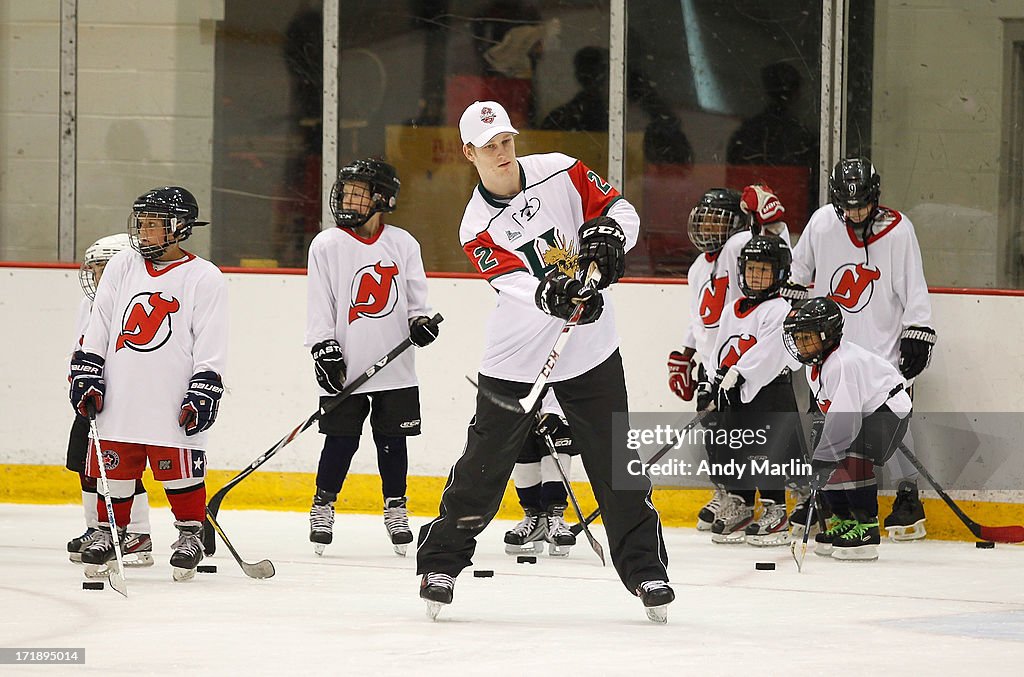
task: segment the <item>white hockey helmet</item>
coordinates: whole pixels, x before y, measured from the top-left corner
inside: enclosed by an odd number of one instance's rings
[[[116,254],[131,247],[129,236],[126,232],[103,237],[98,240],[87,249],[79,272],[79,281],[84,292],[88,298],[94,299],[100,271],[97,271],[97,266],[104,266]]]

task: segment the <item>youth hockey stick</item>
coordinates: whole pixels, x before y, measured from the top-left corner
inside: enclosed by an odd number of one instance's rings
[[[985,541],[1007,543],[1017,543],[1024,542],[1024,526],[1017,525],[1007,526],[988,526],[979,524],[966,515],[929,472],[914,454],[904,444],[900,443],[899,448],[915,467],[925,478],[939,496],[976,538]]]
[[[410,337],[406,338],[384,356],[375,362],[365,371],[350,381],[341,392],[308,417],[269,449],[257,458],[213,495],[208,502],[206,511],[209,518],[216,518],[221,504],[227,493],[323,416],[334,410],[338,406],[356,390],[413,345]],[[216,550],[212,531],[204,529],[203,540],[204,552],[209,556]],[[435,326],[443,321],[441,314],[437,314],[429,321]],[[223,536],[223,530],[217,527],[216,532]]]
[[[820,530],[824,532],[826,529],[822,513],[818,505],[818,488],[813,486],[807,503],[807,516],[802,537],[801,551],[799,557],[797,555],[795,542],[791,542],[791,554],[797,566],[798,572],[802,572],[802,566],[806,555],[812,519],[816,511]]]
[[[701,423],[712,412],[717,408],[713,401],[706,409],[702,410],[687,424],[678,433],[677,439]],[[594,521],[600,514],[600,508],[598,508],[585,519],[581,519],[581,523],[572,526],[570,529],[576,536],[585,529],[587,525]],[[657,451],[647,462],[648,465],[656,463],[660,460],[675,446],[677,442],[669,442]]]
[[[590,531],[586,524],[577,500],[571,487],[570,481],[560,463],[557,452],[549,433],[543,435],[549,453],[554,460],[563,484],[576,514],[583,531],[591,547],[600,560],[603,566],[606,566],[605,558],[603,548]]]
[[[480,392],[496,405],[510,411],[522,414],[532,412],[543,392],[548,379],[558,360],[561,353],[574,329],[578,324],[582,316],[586,304],[585,300],[576,305],[571,315],[565,322],[541,370],[530,391],[524,398],[517,400],[505,397],[489,391],[485,388],[480,388]],[[601,278],[596,262],[592,262],[585,277],[583,290],[595,289]]]
[[[276,572],[275,568],[272,562],[266,559],[260,561],[254,564],[246,562],[242,559],[225,534],[208,506],[206,512],[208,522],[224,542],[232,556],[247,576],[256,579],[265,579],[273,577]]]
[[[95,402],[90,399],[85,402],[90,426],[90,433],[95,451],[100,474],[101,485],[104,496],[105,505],[108,515],[108,525],[111,531],[117,566],[111,567],[107,564],[108,578],[111,588],[126,598],[128,596],[121,548],[120,537],[114,515],[99,433],[97,428]]]

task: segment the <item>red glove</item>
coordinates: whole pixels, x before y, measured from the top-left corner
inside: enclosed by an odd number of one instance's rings
[[[780,221],[785,213],[785,209],[778,197],[771,188],[765,185],[757,184],[748,186],[743,190],[740,203],[741,210],[746,214],[753,215],[757,224],[762,226]]]
[[[668,359],[669,381],[669,387],[671,391],[684,401],[689,401],[693,399],[696,385],[696,373],[697,367],[696,362],[693,358],[695,352],[691,349],[686,349],[685,354],[675,351],[671,352]]]

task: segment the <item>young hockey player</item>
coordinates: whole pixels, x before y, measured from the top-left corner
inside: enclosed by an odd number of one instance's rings
[[[308,259],[308,300],[305,344],[311,351],[322,404],[343,390],[347,373],[362,373],[386,352],[409,336],[417,347],[429,345],[438,335],[438,326],[428,321],[427,284],[418,242],[408,231],[384,223],[381,215],[394,211],[401,183],[393,166],[379,159],[357,160],[342,168],[331,192],[331,209],[337,227],[322,230],[311,242]],[[403,557],[413,538],[408,522],[406,493],[408,464],[407,437],[420,434],[420,406],[413,351],[407,351],[319,421],[319,429],[325,436],[316,478],[316,489],[310,512],[310,539],[318,556],[332,542],[335,504],[360,442],[364,422],[369,414],[382,482],[384,525],[395,552]]]
[[[883,464],[896,450],[907,430],[912,405],[903,376],[889,361],[845,338],[843,313],[837,303],[828,297],[816,297],[797,304],[784,321],[784,339],[787,350],[799,361],[809,366],[807,377],[815,402],[824,416],[823,425],[812,453],[813,485],[824,490],[820,492],[832,514],[827,530],[816,535],[815,553],[843,560],[877,560],[880,540],[877,516],[877,484],[873,466]]]
[[[693,263],[688,273],[688,284],[691,291],[690,325],[683,343],[683,352],[671,351],[668,361],[670,389],[685,402],[697,395],[697,410],[704,410],[711,401],[712,380],[717,370],[713,351],[723,311],[728,304],[743,296],[740,289],[737,265],[739,253],[756,231],[777,235],[789,243],[788,227],[782,219],[786,211],[769,186],[750,185],[741,192],[725,188],[712,188],[703,195],[700,202],[690,213],[688,231],[691,241],[702,253]],[[716,481],[712,498],[698,513],[697,530],[710,530],[728,494],[722,484]],[[713,449],[709,449],[709,461],[715,462]]]
[[[791,383],[791,366],[795,366],[783,348],[782,325],[791,305],[779,294],[789,275],[792,254],[786,242],[776,235],[758,236],[746,241],[737,260],[739,286],[744,296],[726,306],[712,354],[718,367],[712,388],[720,423],[724,429],[763,432],[762,441],[744,445],[743,449],[733,450],[727,445],[717,445],[716,461],[727,462],[731,457],[748,469],[751,457],[763,457],[773,464],[784,464],[801,457],[796,403]],[[739,543],[744,541],[757,546],[786,545],[789,541],[789,526],[785,501],[784,478],[763,477],[753,481],[740,478],[722,479],[728,493],[711,528],[713,543]],[[756,521],[754,514],[754,498],[759,489],[761,498],[761,515]]]
[[[90,445],[87,475],[99,477],[98,461],[104,462],[121,544],[125,543],[123,532],[129,523],[135,489],[148,461],[156,479],[163,483],[179,534],[170,559],[174,580],[190,580],[203,556],[200,534],[205,513],[205,484],[207,432],[216,419],[223,390],[222,379],[226,362],[228,313],[226,282],[215,265],[180,248],[198,222],[199,208],[193,195],[184,188],[172,186],[152,189],[135,200],[127,226],[132,250],[122,252],[109,259],[97,292],[81,349],[72,356],[71,405],[84,416],[94,406],[101,448]],[[103,500],[97,500],[100,534],[82,554],[83,563],[99,567],[115,558],[110,519]]]
[[[86,530],[82,535],[70,540],[67,545],[70,562],[82,563],[82,552],[93,543],[99,532],[97,514],[97,480],[85,474],[87,453],[89,445],[89,419],[76,413],[68,443],[66,467],[79,475],[86,526]],[[85,295],[80,303],[76,321],[76,330],[72,353],[80,349],[97,288],[107,262],[116,254],[131,247],[126,232],[101,238],[87,249],[79,273],[80,285]],[[148,496],[141,480],[137,480],[130,520],[122,547],[125,566],[148,566],[153,565]],[[96,571],[101,575],[106,575],[105,571]]]
[[[498,405],[493,399],[527,397],[568,319],[582,303],[582,317],[551,369],[548,380],[572,430],[604,520],[614,566],[625,588],[641,599],[651,621],[665,622],[674,593],[668,584],[667,561],[659,517],[650,501],[650,488],[628,490],[612,486],[613,463],[630,458],[624,425],[613,426],[613,414],[627,415],[628,405],[613,308],[599,291],[616,282],[624,273],[624,254],[638,238],[639,218],[634,208],[616,190],[578,160],[559,153],[516,157],[513,127],[504,108],[494,101],[475,102],[465,110],[459,123],[464,153],[481,178],[465,210],[459,236],[466,254],[497,292],[495,309],[487,323],[487,337],[480,370],[476,410],[464,451],[453,467],[441,499],[440,515],[420,530],[417,571],[422,576],[420,592],[432,617],[453,600],[454,578],[471,563],[478,536],[495,514],[516,460],[534,426],[535,412],[518,413]],[[596,287],[584,282],[594,265],[599,274]]]
[[[504,535],[506,553],[512,555],[542,553],[547,542],[549,555],[556,557],[567,557],[571,547],[576,544],[576,537],[564,520],[568,495],[555,462],[560,464],[566,476],[570,476],[572,458],[580,452],[574,448],[572,434],[552,390],[549,390],[543,399],[537,423],[518,458],[512,475],[519,501],[524,510],[524,519]],[[558,461],[550,454],[547,439],[549,437],[558,455]]]
[[[793,281],[813,285],[813,296],[827,296],[837,303],[844,315],[846,339],[889,361],[910,384],[928,366],[937,334],[931,327],[931,308],[920,251],[913,224],[904,213],[880,205],[880,177],[868,158],[854,157],[837,162],[829,179],[830,203],[814,212],[794,252]],[[900,479],[893,510],[883,523],[895,542],[925,538],[925,512],[917,494],[917,470],[898,451],[886,466],[888,476]],[[911,434],[904,442],[913,450]]]

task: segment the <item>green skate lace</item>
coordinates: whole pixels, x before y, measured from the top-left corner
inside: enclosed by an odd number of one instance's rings
[[[848,531],[838,536],[841,539],[859,539],[871,528],[877,528],[878,524],[877,520],[870,522],[858,522],[851,520],[852,524]]]
[[[828,536],[834,536],[847,532],[845,531],[857,524],[855,520],[849,519],[845,519],[834,516],[830,518],[828,527],[825,533]]]

